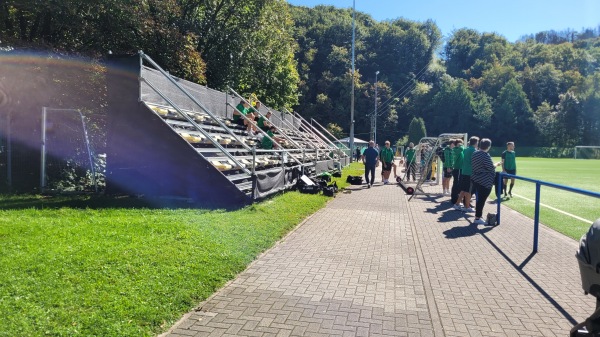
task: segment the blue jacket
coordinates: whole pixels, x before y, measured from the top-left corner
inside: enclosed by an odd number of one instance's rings
[[[370,166],[375,166],[377,162],[378,155],[379,155],[378,151],[374,148],[372,147],[368,147],[363,153],[363,155],[365,159],[365,165]]]

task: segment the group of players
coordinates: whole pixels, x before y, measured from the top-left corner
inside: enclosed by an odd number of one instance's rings
[[[450,195],[450,199],[454,209],[468,213],[475,212],[475,223],[480,224],[486,223],[481,218],[484,205],[497,180],[496,167],[501,166],[504,173],[516,175],[516,158],[514,142],[508,142],[499,162],[494,164],[488,152],[491,147],[491,140],[485,138],[480,141],[478,137],[471,137],[465,149],[462,139],[454,139],[447,142],[439,154],[443,163],[443,177],[442,186],[444,195]],[[412,143],[405,154],[406,172],[406,178],[415,180],[415,150]],[[505,198],[512,195],[515,179],[511,177],[509,188],[507,192],[507,179],[503,179],[502,192]],[[477,198],[475,209],[471,206],[471,198],[476,192]],[[422,168],[422,173],[426,172],[426,178],[430,178],[431,170]],[[427,151],[421,151],[422,158],[428,156]],[[452,187],[450,187],[450,180],[453,180]]]

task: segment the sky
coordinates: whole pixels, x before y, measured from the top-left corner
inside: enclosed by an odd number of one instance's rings
[[[561,31],[569,28],[579,31],[583,28],[595,28],[600,26],[600,0],[504,0],[498,1],[476,0],[355,0],[356,11],[368,13],[375,19],[379,21],[390,19],[403,18],[415,21],[424,21],[428,19],[435,21],[445,37],[449,36],[453,30],[466,27],[475,29],[481,32],[494,32],[504,36],[511,42],[515,42],[522,36],[548,30],[554,30]],[[344,8],[351,8],[354,0],[287,0],[289,4],[313,7],[321,4]]]

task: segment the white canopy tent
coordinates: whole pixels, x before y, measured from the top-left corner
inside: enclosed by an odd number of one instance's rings
[[[355,137],[354,139],[354,143],[355,147],[358,146],[362,147],[364,146],[368,146],[368,141],[363,140]],[[340,143],[348,147],[349,145],[349,137],[345,137],[347,138],[340,139],[339,142]]]

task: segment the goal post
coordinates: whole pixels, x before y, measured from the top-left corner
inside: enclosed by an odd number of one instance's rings
[[[575,146],[574,151],[574,159],[600,159],[600,146]]]
[[[95,192],[98,191],[95,166],[84,117],[80,110],[43,107],[41,119],[40,180],[40,193],[45,192],[49,189],[66,191],[74,186],[67,188],[65,182],[69,180],[71,184],[80,185],[89,177]],[[83,186],[77,186],[75,190],[82,190]]]

